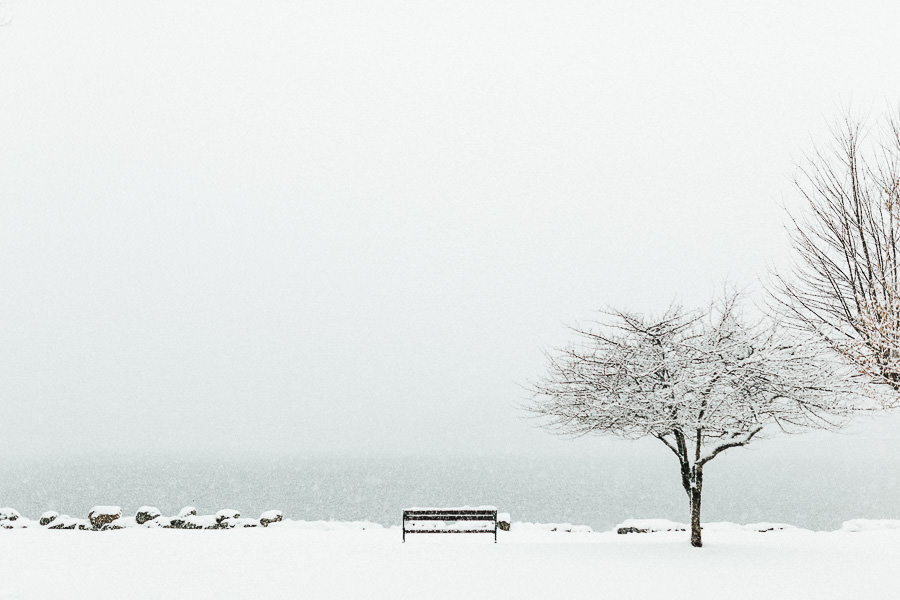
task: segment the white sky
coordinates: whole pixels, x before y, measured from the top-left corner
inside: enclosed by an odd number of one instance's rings
[[[675,297],[690,305],[705,302],[725,278],[749,287],[786,256],[781,205],[793,203],[792,168],[846,106],[877,116],[899,102],[900,2],[422,2],[227,2],[167,1],[48,2],[0,1],[0,12],[13,18],[0,32],[0,451],[162,450],[257,451],[520,451],[555,448],[561,443],[522,420],[514,405],[527,397],[521,387],[545,369],[541,349],[566,342],[565,324],[585,320],[604,305],[659,311]]]

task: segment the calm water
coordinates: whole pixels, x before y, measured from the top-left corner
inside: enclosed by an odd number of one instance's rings
[[[84,517],[93,505],[118,504],[130,515],[142,504],[156,505],[167,515],[192,504],[205,514],[225,507],[239,509],[245,516],[255,516],[267,509],[281,509],[289,519],[369,520],[386,525],[399,525],[402,507],[494,504],[518,521],[569,522],[604,530],[627,518],[661,517],[686,522],[687,505],[673,458],[656,457],[587,456],[583,458],[449,457],[441,459],[284,457],[220,460],[153,457],[104,459],[80,458],[4,461],[0,485],[0,505],[13,507],[32,519],[48,509]],[[726,520],[738,522],[777,521],[814,529],[834,529],[850,518],[900,518],[900,460],[891,456],[871,457],[867,460],[803,457],[785,461],[772,457],[735,454],[707,465],[703,512],[704,521]]]

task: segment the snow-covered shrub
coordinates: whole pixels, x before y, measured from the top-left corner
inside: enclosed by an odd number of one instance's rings
[[[180,518],[184,518],[190,516],[196,516],[197,512],[196,508],[192,506],[185,506],[179,511],[178,516]]]
[[[45,511],[41,516],[39,522],[40,526],[47,526],[52,522],[59,517],[59,513],[55,511]]]

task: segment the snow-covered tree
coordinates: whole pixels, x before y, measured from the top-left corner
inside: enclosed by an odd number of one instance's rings
[[[887,119],[867,133],[861,123],[847,116],[834,130],[833,143],[814,152],[799,169],[796,185],[805,201],[804,209],[792,216],[791,232],[796,261],[792,272],[776,274],[772,290],[777,310],[788,323],[819,337],[874,380],[900,392],[900,226],[900,117],[899,113],[894,119]]]
[[[677,458],[682,485],[688,497],[691,517],[691,545],[701,547],[700,515],[704,465],[726,450],[747,445],[768,427],[790,432],[810,428],[838,427],[862,397],[843,366],[823,358],[829,354],[819,343],[791,338],[769,321],[747,322],[740,313],[738,293],[727,293],[703,311],[687,311],[675,306],[656,319],[622,311],[608,312],[606,322],[593,329],[574,328],[579,341],[548,355],[549,369],[545,376],[532,385],[534,396],[525,409],[538,416],[543,427],[568,435],[602,434],[634,439],[649,436],[657,439]]]

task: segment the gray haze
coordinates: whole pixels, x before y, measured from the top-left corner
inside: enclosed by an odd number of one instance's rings
[[[545,369],[541,349],[566,341],[565,324],[586,320],[605,305],[660,311],[676,298],[687,304],[705,302],[725,278],[756,291],[768,265],[788,261],[781,204],[793,204],[792,167],[846,105],[875,116],[900,101],[898,2],[466,2],[229,2],[165,1],[47,2],[17,0],[0,5],[0,131],[0,453],[157,452],[550,452],[570,445],[534,429],[514,407],[528,396],[521,387]],[[895,419],[858,432],[881,452],[897,450]]]

